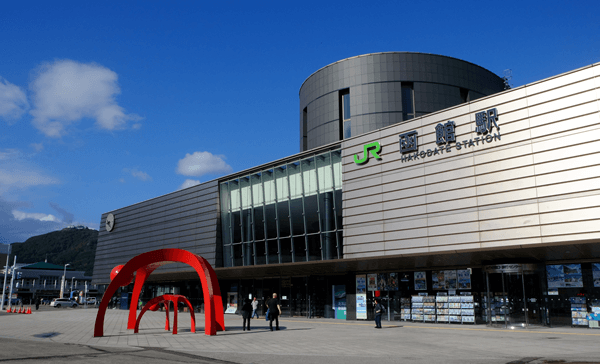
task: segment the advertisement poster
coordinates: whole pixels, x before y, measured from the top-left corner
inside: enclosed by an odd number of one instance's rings
[[[389,273],[387,283],[386,290],[389,291],[397,291],[398,289],[398,273]]]
[[[377,289],[377,274],[367,274],[368,290],[369,291],[376,291]]]
[[[427,290],[426,273],[427,272],[415,272],[414,275],[414,280],[415,290]]]
[[[341,319],[346,320],[346,292],[345,285],[332,285],[333,293],[333,304],[335,312],[335,319]]]
[[[231,314],[235,314],[235,313],[237,309],[237,292],[228,292],[227,295],[227,304],[226,311],[223,313]]]
[[[356,319],[367,319],[367,314],[366,291],[366,275],[356,275]]]
[[[456,290],[457,288],[457,275],[455,270],[446,270],[445,272],[444,270],[445,285],[446,289],[451,290]]]
[[[444,271],[432,271],[432,289],[437,290],[441,290],[445,289],[445,286]]]
[[[377,290],[381,291],[385,291],[386,290],[388,275],[387,273],[381,273],[377,275]]]
[[[558,288],[579,287],[583,287],[583,283],[581,265],[579,264],[569,264],[565,265],[547,265],[547,274],[548,288]]]
[[[592,271],[593,275],[594,287],[600,287],[600,263],[592,263]]]
[[[564,271],[562,265],[547,265],[547,276],[548,288],[555,288],[564,287]]]
[[[568,264],[564,265],[565,287],[583,287],[583,282],[581,264]]]
[[[471,288],[471,277],[470,270],[466,269],[464,270],[459,270],[457,271],[458,277],[458,289],[463,290],[470,290]]]

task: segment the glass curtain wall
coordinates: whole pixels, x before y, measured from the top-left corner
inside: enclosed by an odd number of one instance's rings
[[[334,150],[301,159],[226,181],[220,183],[220,196],[224,266],[229,267],[338,259],[342,257],[342,205],[341,150]]]

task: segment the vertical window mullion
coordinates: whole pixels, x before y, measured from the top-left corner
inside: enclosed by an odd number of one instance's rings
[[[231,268],[235,266],[234,262],[233,251],[233,244],[234,236],[233,223],[232,199],[230,184],[232,182],[228,182],[227,184],[227,188],[229,196],[228,195],[229,215],[229,224],[230,232],[229,251],[229,255],[231,266]]]
[[[240,234],[241,246],[242,262],[242,266],[245,266],[245,244],[244,246],[245,235],[243,210],[242,189],[242,178],[244,177],[239,177],[238,180],[239,199],[240,213]]]
[[[288,220],[290,227],[290,236],[291,248],[292,262],[295,262],[295,255],[293,226],[292,221],[291,200],[291,186],[289,178],[289,164],[290,163],[286,164],[286,173],[285,177],[287,181],[288,189]]]
[[[268,242],[267,228],[266,213],[266,198],[265,193],[263,175],[264,177],[264,171],[262,171],[261,174],[260,178],[261,184],[262,198],[263,216],[262,214],[263,222],[264,235],[265,253],[265,264],[269,264]]]
[[[255,244],[256,244],[255,224],[254,217],[255,219],[254,208],[254,203],[253,199],[254,187],[252,177],[250,174],[249,181],[250,204],[251,222],[252,242],[252,246],[254,265],[257,265],[256,248]]]
[[[282,261],[281,252],[280,231],[279,227],[278,206],[278,196],[277,183],[275,169],[278,167],[274,167],[273,170],[272,176],[275,199],[274,198],[275,208],[275,213],[276,229],[277,239],[278,257],[278,261],[281,265]]]
[[[330,167],[332,181],[333,207],[333,214],[335,230],[337,256],[338,259],[340,259],[340,244],[338,236],[338,231],[339,227],[336,225],[338,224],[337,219],[336,201],[335,194],[336,193],[335,188],[336,184],[335,182],[335,178],[333,166],[333,157],[331,151],[329,151]]]
[[[314,154],[313,157],[314,162],[315,178],[316,184],[317,206],[317,213],[319,228],[319,236],[322,260],[324,260],[324,252],[322,231],[323,231],[321,219],[320,193],[320,188],[318,171],[317,164],[317,158],[318,158],[316,154]]]
[[[302,189],[301,193],[302,205],[302,216],[304,227],[305,249],[306,260],[308,263],[309,259],[309,254],[308,237],[307,233],[308,233],[306,221],[305,210],[305,193],[304,176],[302,166],[302,161],[301,159],[299,164],[300,170],[300,177]]]

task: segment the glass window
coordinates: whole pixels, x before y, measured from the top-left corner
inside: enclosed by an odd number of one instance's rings
[[[343,120],[350,120],[351,116],[350,111],[350,97],[349,92],[342,95],[342,104],[343,116]]]
[[[340,139],[345,139],[351,137],[351,110],[349,89],[339,91],[339,118],[340,120],[339,125]]]
[[[407,84],[402,84],[401,88],[402,106],[403,116],[403,120],[407,120],[411,119],[415,117],[414,104],[414,100],[413,83]]]
[[[351,121],[349,120],[345,121],[344,120],[343,127],[344,139],[350,138],[352,136],[351,131]]]
[[[220,183],[220,195],[223,260],[224,267],[295,262],[310,260],[335,259],[341,256],[342,219],[341,206],[341,154],[340,149],[310,157],[256,173],[240,177]]]

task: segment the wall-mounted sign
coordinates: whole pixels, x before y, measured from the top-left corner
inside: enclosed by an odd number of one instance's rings
[[[475,114],[476,126],[476,130],[479,136],[472,139],[460,141],[456,141],[455,126],[454,121],[449,121],[443,124],[439,123],[435,128],[437,148],[418,151],[418,143],[417,132],[415,131],[399,135],[400,141],[400,150],[402,154],[401,161],[402,163],[410,161],[422,159],[440,154],[449,153],[452,151],[451,143],[455,143],[456,150],[473,147],[480,144],[490,143],[497,140],[501,140],[498,123],[498,113],[496,108],[481,112]],[[496,127],[497,133],[491,134],[493,127]]]
[[[380,142],[375,142],[364,145],[363,150],[363,158],[361,159],[358,158],[358,155],[354,155],[354,160],[356,164],[362,164],[366,163],[369,159],[369,152],[376,159],[381,159],[381,158],[378,153],[380,153],[381,147],[379,143]]]

